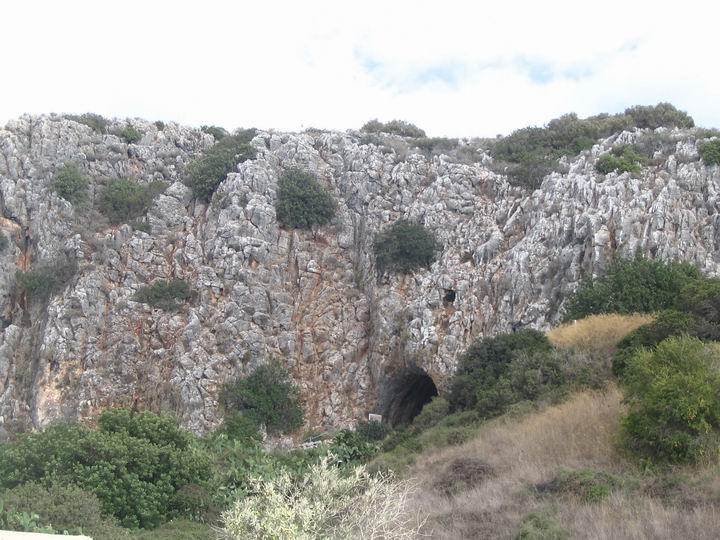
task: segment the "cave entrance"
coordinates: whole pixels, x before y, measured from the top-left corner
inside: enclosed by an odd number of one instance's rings
[[[383,393],[383,415],[390,427],[396,427],[409,424],[421,411],[424,405],[432,400],[438,393],[436,386],[430,376],[423,370],[419,368],[407,368],[393,376],[387,381]]]

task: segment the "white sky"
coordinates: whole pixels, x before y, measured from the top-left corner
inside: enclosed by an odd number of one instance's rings
[[[606,0],[601,2],[537,0],[451,1],[320,1],[110,0],[78,1],[4,0],[0,8],[0,125],[24,113],[96,112],[108,116],[171,120],[191,125],[214,124],[228,128],[251,127],[296,130],[311,127],[336,129],[357,128],[370,118],[409,120],[436,136],[493,136],[574,111],[581,115],[621,111],[627,106],[669,101],[692,115],[700,126],[720,127],[719,3],[714,0],[656,1]]]

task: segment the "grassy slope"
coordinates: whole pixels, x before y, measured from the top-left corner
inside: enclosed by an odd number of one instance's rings
[[[417,480],[418,488],[413,497],[413,511],[428,516],[425,532],[433,538],[446,539],[473,538],[514,538],[525,530],[525,539],[586,538],[598,539],[685,538],[692,539],[717,538],[720,525],[720,472],[717,466],[646,472],[618,450],[617,438],[623,407],[621,391],[612,382],[602,391],[575,392],[560,404],[537,404],[485,423],[453,428],[440,425],[421,433],[422,448],[415,452],[397,451],[381,454],[373,464],[394,469]],[[556,347],[572,348],[585,354],[609,373],[609,365],[616,343],[630,331],[649,321],[649,316],[600,315],[555,329],[547,336]],[[454,429],[463,436],[447,436]]]
[[[613,539],[624,538],[716,538],[720,527],[720,482],[717,468],[689,469],[659,474],[643,474],[636,465],[618,453],[615,439],[622,409],[621,394],[615,386],[601,392],[582,392],[574,395],[568,401],[518,419],[501,418],[482,427],[475,438],[459,446],[447,447],[420,456],[410,473],[420,484],[413,501],[415,510],[429,517],[426,526],[433,538],[514,538],[520,530],[523,518],[534,512],[549,516],[573,538]],[[552,492],[545,487],[562,471],[567,469],[600,471],[609,473],[622,482],[600,501],[588,501],[581,491],[570,486]],[[460,487],[457,492],[448,494],[448,484]]]

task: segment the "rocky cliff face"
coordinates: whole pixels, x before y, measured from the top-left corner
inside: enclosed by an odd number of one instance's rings
[[[629,131],[600,142],[590,151],[566,163],[567,173],[550,175],[534,193],[514,186],[483,164],[455,163],[446,156],[427,157],[362,143],[357,133],[308,132],[299,134],[260,132],[253,140],[258,158],[245,162],[222,183],[209,204],[200,204],[181,182],[189,162],[214,143],[210,135],[173,124],[160,127],[137,119],[130,122],[144,137],[130,145],[113,135],[96,135],[89,127],[57,116],[25,117],[0,129],[0,228],[11,241],[0,257],[0,437],[25,425],[39,427],[59,418],[89,418],[107,406],[131,406],[174,411],[188,428],[204,433],[218,424],[217,393],[221,384],[276,356],[284,362],[300,385],[310,427],[344,427],[373,412],[395,415],[407,390],[427,374],[441,391],[461,352],[474,338],[523,325],[544,328],[558,319],[562,301],[582,276],[599,272],[616,252],[692,261],[709,274],[717,273],[720,261],[720,169],[699,162],[694,130],[665,132],[675,150],[639,175],[599,175],[592,166],[598,155],[614,145],[647,135]],[[107,179],[129,175],[144,183],[162,179],[169,186],[149,211],[150,233],[105,224],[93,211],[77,209],[50,189],[54,171],[68,160],[76,163],[93,178],[93,197]],[[330,188],[339,202],[336,219],[317,233],[280,230],[274,212],[278,175],[291,165],[308,169]],[[377,278],[372,259],[372,237],[377,231],[402,217],[419,220],[436,233],[445,249],[430,269],[412,275]],[[15,292],[15,272],[68,253],[78,259],[78,271],[70,284],[44,304],[28,303]],[[156,279],[185,278],[197,293],[179,312],[166,312],[132,300],[133,292]]]

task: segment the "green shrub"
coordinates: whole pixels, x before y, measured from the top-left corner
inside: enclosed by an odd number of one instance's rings
[[[403,137],[418,138],[426,137],[425,131],[414,125],[408,122],[400,120],[393,120],[386,123],[382,123],[376,119],[368,122],[361,127],[361,131],[369,133],[388,133],[398,135]]]
[[[690,128],[694,127],[694,120],[685,112],[679,110],[669,103],[664,102],[653,106],[635,106],[625,110],[625,115],[631,117],[635,126],[642,129],[646,128],[653,129],[661,127],[674,128],[672,127],[685,128]]]
[[[58,531],[65,531],[69,534],[85,534],[95,538],[106,540],[125,539],[129,538],[128,532],[117,525],[114,519],[105,517],[102,512],[101,503],[95,495],[76,486],[55,484],[48,487],[34,482],[30,482],[5,491],[0,496],[6,511],[30,514],[36,514],[42,523],[52,524],[52,528]]]
[[[217,126],[213,126],[203,125],[201,127],[201,131],[208,134],[212,135],[217,142],[229,135],[228,131],[221,127]]]
[[[290,169],[279,178],[276,206],[276,215],[281,226],[288,228],[310,229],[317,226],[325,225],[335,216],[336,204],[331,194],[310,174],[298,169]]]
[[[636,353],[640,348],[652,348],[670,336],[685,334],[691,330],[694,320],[692,316],[675,310],[666,310],[659,313],[655,320],[632,331],[618,343],[612,364],[613,373],[619,377],[623,375],[628,359]]]
[[[154,124],[158,131],[163,131],[165,128],[165,124],[163,121],[159,120],[157,121],[155,121]]]
[[[536,512],[530,514],[523,518],[519,532],[515,538],[518,540],[566,540],[570,538],[569,532],[563,528],[552,516],[541,512]]]
[[[132,144],[136,143],[142,139],[142,133],[134,127],[130,125],[128,125],[123,128],[116,133],[121,138],[128,144]]]
[[[108,218],[112,224],[126,223],[144,215],[148,210],[155,197],[163,191],[166,186],[161,182],[154,182],[144,185],[126,178],[121,178],[110,181],[101,194],[99,205],[99,211]]]
[[[443,397],[435,396],[432,401],[424,405],[421,411],[413,420],[411,426],[412,429],[418,431],[422,431],[430,428],[436,425],[448,415],[450,411],[450,403]]]
[[[604,154],[598,159],[595,166],[596,170],[602,174],[607,174],[611,172],[616,172],[620,173],[629,172],[635,174],[639,174],[643,165],[647,162],[646,158],[635,151],[632,146],[627,145],[623,145],[613,149],[610,153]]]
[[[624,378],[629,410],[622,423],[626,446],[640,457],[659,462],[684,463],[695,462],[705,458],[716,460],[718,456],[720,428],[720,352],[716,344],[706,344],[693,337],[672,337],[660,343],[654,350],[641,350],[628,359]]]
[[[188,300],[192,297],[192,292],[188,283],[179,279],[166,280],[168,281],[161,280],[155,281],[152,285],[141,287],[133,296],[133,301],[146,303],[154,307],[169,311],[176,311],[180,306],[180,304]]]
[[[249,376],[225,385],[220,394],[220,401],[227,417],[239,412],[254,422],[257,427],[263,425],[269,434],[286,433],[298,428],[303,424],[303,412],[298,401],[298,388],[292,381],[286,369],[276,362],[258,366]]]
[[[12,488],[33,481],[48,487],[58,483],[77,486],[94,494],[101,501],[103,512],[114,516],[126,527],[152,527],[177,515],[178,510],[175,498],[178,489],[189,484],[201,484],[209,478],[210,459],[207,453],[199,448],[193,435],[180,429],[173,418],[148,412],[138,413],[120,409],[104,411],[99,419],[98,429],[94,430],[78,425],[54,425],[41,432],[22,435],[17,441],[0,445],[0,488]]]
[[[459,359],[457,370],[452,379],[447,399],[453,412],[461,410],[477,409],[484,417],[499,413],[507,403],[507,389],[510,365],[516,352],[523,351],[530,353],[543,353],[551,350],[551,346],[545,334],[534,330],[528,329],[509,334],[503,334],[489,338],[482,338],[474,342]]]
[[[344,465],[357,465],[365,463],[374,457],[379,450],[380,446],[377,441],[368,440],[363,433],[351,430],[342,430],[333,437],[330,446],[329,451],[336,463]]]
[[[94,131],[101,134],[105,133],[108,125],[109,121],[99,114],[89,113],[85,113],[81,115],[65,115],[65,118],[85,125],[89,127]]]
[[[434,235],[421,224],[402,219],[397,221],[376,236],[374,243],[374,250],[377,271],[382,274],[388,271],[392,272],[409,273],[414,270],[423,267],[428,267],[435,261],[436,253],[441,247]]]
[[[720,139],[715,138],[700,145],[699,150],[700,155],[703,161],[707,165],[716,165],[720,164]]]
[[[501,138],[492,145],[492,153],[498,164],[510,177],[517,184],[534,189],[539,186],[544,176],[557,168],[559,158],[563,156],[574,156],[584,150],[591,148],[597,139],[609,136],[632,126],[632,119],[623,115],[600,115],[580,120],[576,114],[568,114],[550,121],[545,127],[529,127],[514,131],[511,135]]]
[[[73,259],[61,257],[53,260],[41,262],[32,269],[24,272],[19,270],[16,274],[16,279],[19,293],[26,295],[29,300],[43,302],[47,300],[53,295],[59,292],[70,282],[77,272],[77,262]]]
[[[579,469],[575,470],[562,470],[549,482],[536,487],[542,493],[550,493],[556,495],[563,495],[575,497],[586,503],[598,503],[608,498],[612,492],[624,487],[626,483],[624,479],[608,472],[589,469]]]
[[[76,165],[66,163],[55,173],[52,186],[56,193],[61,197],[74,204],[82,203],[87,200],[87,193],[89,182],[87,178]]]
[[[673,307],[682,288],[687,284],[701,276],[696,267],[688,263],[654,261],[637,255],[634,259],[615,258],[609,265],[604,276],[597,279],[590,278],[583,281],[575,292],[567,299],[564,317],[565,321],[584,318],[589,315],[605,313],[615,313],[626,314],[655,312]]]
[[[254,159],[256,155],[256,150],[250,143],[256,132],[251,129],[242,131],[231,136],[225,136],[209,149],[205,156],[192,162],[188,169],[188,176],[186,180],[186,185],[191,188],[196,198],[208,202],[220,184],[230,172],[235,172],[238,164],[250,159]]]
[[[0,232],[0,253],[4,252],[8,247],[9,245],[9,241],[6,235],[1,230]]]
[[[492,144],[491,150],[496,162],[496,168],[507,174],[513,183],[533,189],[537,188],[548,173],[558,170],[558,159],[564,156],[574,156],[585,150],[590,149],[597,140],[634,127],[692,127],[693,119],[666,102],[655,106],[643,107],[639,106],[627,109],[624,114],[611,115],[603,114],[582,119],[578,118],[576,114],[567,114],[551,121],[545,127],[529,127],[518,130]],[[601,168],[611,167],[607,164],[601,164]],[[633,166],[622,162],[620,166]]]

